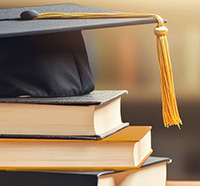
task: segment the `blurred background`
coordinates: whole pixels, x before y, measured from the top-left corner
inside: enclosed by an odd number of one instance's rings
[[[161,116],[161,105],[160,86],[159,71],[156,47],[156,38],[152,32],[156,24],[99,29],[83,31],[84,36],[89,59],[95,81],[96,89],[125,89],[129,91],[129,94],[124,96],[122,102],[122,111],[123,121],[128,121],[134,125],[152,125],[152,145],[154,150],[153,155],[160,156],[166,156],[173,159],[173,163],[168,166],[168,180],[200,180],[200,101],[200,21],[200,1],[196,0],[175,0],[159,1],[153,0],[149,1],[141,0],[83,0],[28,0],[30,1],[22,0],[18,1],[14,0],[0,0],[0,8],[6,8],[41,5],[48,4],[73,3],[102,8],[139,13],[154,13],[160,15],[168,20],[167,26],[169,30],[168,37],[172,62],[176,93],[180,114],[184,124],[180,130],[176,127],[172,127],[168,129],[164,128]]]

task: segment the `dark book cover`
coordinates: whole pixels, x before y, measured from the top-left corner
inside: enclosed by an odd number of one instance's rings
[[[85,19],[84,21],[80,19],[72,19],[62,20],[52,19],[49,21],[44,20],[34,21],[24,21],[20,20],[20,14],[26,10],[34,10],[40,13],[51,12],[74,13],[116,13],[120,11],[115,11],[106,9],[91,7],[76,4],[68,3],[64,3],[66,4],[48,5],[44,6],[24,7],[8,9],[4,9],[0,10],[0,38],[10,37],[17,36],[32,35],[39,34],[54,33],[68,31],[72,31],[89,29],[102,28],[121,26],[142,24],[155,23],[158,21],[153,18],[126,18],[122,19],[118,18],[100,19]]]
[[[111,174],[117,173],[117,171],[100,171],[88,172],[86,171],[82,172],[80,171],[76,172],[60,171],[29,171],[0,171],[0,185],[5,186],[97,186],[98,184],[98,179],[100,175]],[[171,159],[169,158],[153,157],[149,157],[143,165],[142,167],[144,167],[163,162],[171,162]]]
[[[87,94],[80,96],[59,97],[43,98],[29,97],[25,97],[5,98],[0,98],[0,103],[18,103],[37,104],[41,104],[60,105],[97,105],[104,104],[110,101],[123,95],[128,93],[128,91],[124,90],[95,90]]]
[[[11,138],[20,139],[51,139],[68,140],[99,140],[106,137],[111,135],[129,126],[129,123],[123,123],[120,126],[101,135],[31,135],[13,134],[0,134],[0,138],[4,138],[7,139]]]

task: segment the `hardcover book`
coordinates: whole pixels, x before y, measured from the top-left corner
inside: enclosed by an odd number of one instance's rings
[[[0,166],[0,170],[40,170],[123,170],[132,169],[140,167],[152,152],[151,145],[151,126],[130,126],[100,140],[66,140],[32,139],[0,139],[0,147],[1,151]]]
[[[121,91],[97,90],[82,96],[47,98],[18,97],[20,98],[0,98],[0,138],[39,138],[78,139],[101,139],[123,128],[128,126],[128,123],[123,123],[121,117],[121,96],[127,93],[127,91]]]
[[[115,171],[82,171],[71,172],[65,171],[0,171],[0,185],[7,186],[28,186],[26,185],[33,186],[56,186],[54,185],[61,186],[139,186],[137,185],[146,186],[165,186],[166,183],[167,167],[166,165],[171,161],[170,158],[153,157],[149,157],[145,162],[140,169],[119,172]]]

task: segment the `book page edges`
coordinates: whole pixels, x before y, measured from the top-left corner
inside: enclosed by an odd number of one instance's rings
[[[0,170],[11,171],[117,171],[132,170],[140,168],[142,165],[151,154],[152,153],[152,149],[151,151],[137,167],[0,167]]]

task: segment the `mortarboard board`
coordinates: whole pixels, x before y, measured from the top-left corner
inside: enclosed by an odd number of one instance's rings
[[[94,85],[81,32],[81,30],[88,29],[101,28],[117,26],[152,23],[158,22],[158,26],[155,30],[158,40],[158,54],[161,74],[161,83],[163,106],[163,116],[165,125],[167,126],[175,124],[178,125],[182,123],[179,116],[176,104],[171,66],[167,42],[166,37],[167,29],[164,25],[164,21],[161,17],[154,14],[138,14],[126,13],[72,4],[62,4],[60,5],[55,5],[9,9],[0,10],[0,66],[0,97],[15,97],[25,95],[29,95],[33,97],[46,97],[73,96],[82,95],[90,92],[94,89]]]

